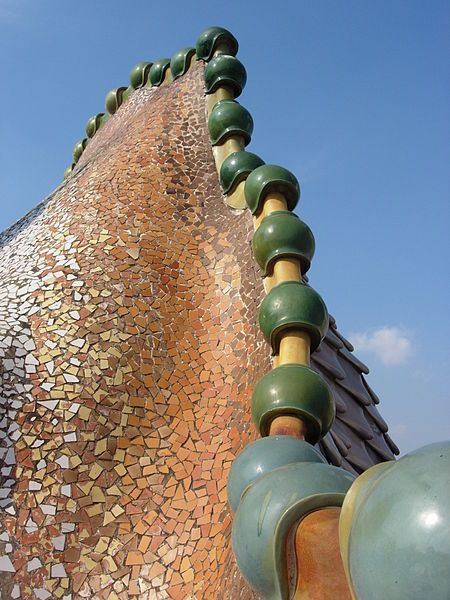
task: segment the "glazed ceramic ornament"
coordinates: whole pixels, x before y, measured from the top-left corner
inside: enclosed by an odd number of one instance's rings
[[[243,493],[233,521],[232,540],[235,557],[242,574],[261,600],[287,600],[291,597],[290,590],[286,549],[289,536],[303,519],[312,512],[325,508],[340,507],[353,480],[353,475],[343,469],[319,462],[295,462],[274,469],[253,481]]]
[[[374,466],[355,480],[344,501],[340,521],[340,545],[348,580],[354,596],[359,600],[448,600],[450,596],[450,442],[442,442],[423,447],[406,455],[396,462],[387,462]]]

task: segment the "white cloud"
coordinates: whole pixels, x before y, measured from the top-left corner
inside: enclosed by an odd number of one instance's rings
[[[385,366],[391,366],[405,364],[411,356],[413,352],[412,338],[411,333],[397,327],[391,327],[385,326],[369,332],[351,333],[348,337],[354,346],[356,351],[364,351],[374,354]]]

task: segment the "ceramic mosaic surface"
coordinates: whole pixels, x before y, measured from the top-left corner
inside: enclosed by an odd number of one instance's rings
[[[224,599],[240,600],[254,597],[237,572],[230,546],[230,515],[226,500],[226,479],[233,458],[257,434],[250,420],[249,400],[255,383],[270,367],[269,350],[257,325],[257,309],[264,295],[261,277],[250,250],[253,227],[250,213],[230,210],[223,201],[207,131],[202,62],[198,62],[181,78],[165,87],[137,90],[90,142],[71,176],[53,195],[0,237],[0,456],[2,477],[0,491],[0,597],[18,599]],[[379,402],[361,376],[368,371],[351,353],[352,348],[332,324],[325,340],[313,357],[313,364],[332,386],[337,409],[336,423],[319,447],[331,463],[359,473],[376,462],[392,458],[396,450],[375,405]]]

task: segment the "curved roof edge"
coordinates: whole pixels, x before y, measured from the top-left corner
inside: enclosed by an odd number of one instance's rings
[[[227,30],[221,27],[213,26],[204,30],[197,39],[196,47],[185,47],[179,50],[170,58],[163,58],[153,61],[141,61],[134,65],[130,73],[128,86],[121,86],[110,90],[105,97],[105,112],[100,112],[90,117],[87,122],[85,128],[86,137],[83,138],[74,145],[71,165],[64,171],[64,180],[70,176],[89,142],[100,128],[115,114],[118,109],[132,94],[136,89],[155,87],[169,84],[186,73],[194,61],[201,60],[208,62],[214,57],[217,52],[233,57],[237,54],[239,46],[235,37]],[[245,84],[246,76],[244,67],[236,60],[238,64],[237,74],[235,64],[229,65],[212,72],[207,83],[208,93],[213,92],[219,82],[223,82],[224,72],[228,82],[232,82],[238,78],[241,82],[234,84],[236,93],[238,84],[241,91]]]

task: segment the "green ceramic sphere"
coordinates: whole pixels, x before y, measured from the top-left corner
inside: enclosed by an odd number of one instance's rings
[[[254,256],[262,270],[264,277],[272,273],[275,259],[283,257],[293,257],[299,259],[302,275],[308,271],[315,251],[315,240],[310,228],[293,213],[288,211],[276,211],[271,213],[263,219],[255,233],[252,242],[252,247]]]
[[[241,62],[233,56],[227,55],[219,55],[211,60],[206,67],[204,75],[205,83],[205,90],[207,94],[214,93],[219,87],[226,86],[232,89],[235,97],[239,96],[245,86],[247,78],[246,70]]]
[[[65,180],[69,178],[71,175],[73,171],[73,165],[68,166],[64,172],[64,176],[63,179]]]
[[[326,462],[321,454],[309,443],[290,436],[269,436],[257,440],[247,445],[234,461],[228,479],[227,488],[228,498],[231,508],[235,512],[244,491],[248,486],[264,475],[278,467],[292,463],[305,462]]]
[[[102,124],[102,118],[104,115],[104,113],[99,113],[99,114],[92,116],[88,121],[85,128],[88,138],[92,138],[101,126]]]
[[[145,61],[142,61],[134,65],[130,73],[130,85],[134,90],[144,86],[147,83],[150,69],[153,63]]]
[[[84,139],[75,144],[73,151],[73,159],[75,163],[77,163],[83,153],[84,150],[86,146],[87,141],[88,140]]]
[[[213,56],[219,45],[223,47],[223,53],[226,54],[235,56],[237,54],[239,46],[235,37],[227,30],[221,27],[209,27],[202,32],[199,37],[196,44],[196,50],[197,58],[209,61]]]
[[[263,165],[253,171],[246,181],[245,190],[245,196],[247,204],[253,215],[259,213],[262,207],[262,203],[265,197],[269,193],[279,193],[283,195],[287,203],[288,209],[292,211],[296,206],[300,197],[300,187],[297,178],[289,171],[281,166],[273,165]]]
[[[121,105],[123,101],[123,94],[126,89],[125,87],[120,87],[111,90],[107,95],[105,100],[105,104],[107,112],[111,115],[115,114],[115,113]]]
[[[150,81],[153,86],[159,86],[163,82],[166,72],[170,65],[170,58],[163,58],[154,62],[151,67],[149,73],[149,77]]]
[[[245,180],[252,171],[259,166],[263,165],[264,161],[257,155],[246,151],[232,152],[223,162],[220,171],[220,180],[224,193],[231,193],[234,189],[241,181]]]
[[[348,563],[352,585],[356,597],[366,600],[392,599],[399,600],[449,600],[450,591],[450,441],[428,445],[404,456],[397,461],[374,467],[365,473],[359,485],[359,477],[355,482],[359,492],[352,499],[354,506],[348,541]],[[375,476],[369,477],[372,470]]]
[[[287,577],[286,547],[291,529],[308,514],[315,510],[332,506],[340,506],[354,478],[349,472],[331,465],[315,462],[298,462],[279,467],[256,480],[243,494],[234,519],[232,533],[233,550],[239,567],[245,578],[261,600],[287,600],[289,596],[289,587]],[[392,596],[378,596],[384,600],[392,599]]]
[[[316,444],[329,430],[333,422],[335,414],[335,408],[330,389],[322,377],[306,365],[294,364],[286,364],[273,369],[261,378],[255,387],[252,398],[252,418],[261,436],[268,436],[271,422],[276,416],[293,415],[299,417],[305,422],[307,430],[305,440],[312,444]]]
[[[246,145],[250,142],[253,129],[253,120],[249,112],[244,107],[234,100],[222,100],[216,103],[209,117],[208,127],[212,145],[222,144],[227,138],[234,135],[238,136],[242,136]]]
[[[320,295],[307,285],[296,281],[287,281],[274,286],[261,304],[259,315],[259,324],[266,340],[271,344],[274,354],[278,354],[280,339],[280,333],[287,329],[299,329],[308,333],[311,341],[311,353],[315,350],[320,344],[328,329],[329,319],[326,307]]]
[[[195,55],[195,49],[191,47],[187,47],[180,50],[172,56],[170,63],[170,67],[173,79],[175,79],[185,74],[189,68],[192,57]]]

